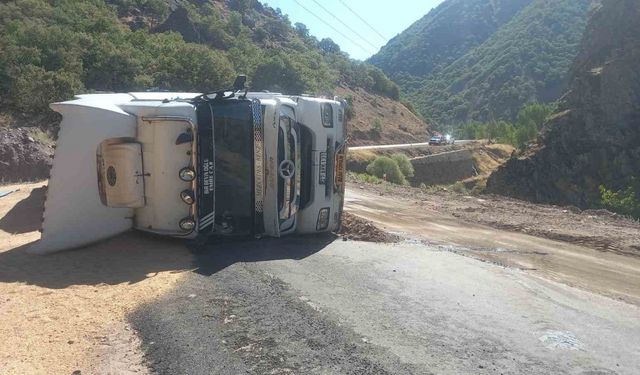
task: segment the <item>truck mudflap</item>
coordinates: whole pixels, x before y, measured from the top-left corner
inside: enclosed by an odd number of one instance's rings
[[[42,254],[80,247],[115,236],[132,228],[133,208],[110,208],[102,204],[99,192],[96,161],[96,151],[101,142],[109,138],[136,137],[136,119],[115,106],[95,107],[68,102],[63,104],[52,104],[52,109],[63,115],[49,181],[41,231],[41,239],[29,248],[29,252]]]

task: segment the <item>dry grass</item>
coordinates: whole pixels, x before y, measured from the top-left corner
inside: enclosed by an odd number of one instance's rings
[[[415,115],[401,103],[388,98],[368,93],[359,89],[353,90],[343,87],[336,88],[336,94],[344,98],[351,97],[355,111],[355,117],[349,121],[350,146],[419,142],[426,142],[430,133],[427,124]],[[381,124],[379,133],[374,130],[374,124],[377,120]]]
[[[374,151],[366,150],[359,150],[357,151],[349,151],[347,157],[347,161],[351,161],[361,163],[367,163],[372,161],[378,156]]]
[[[509,145],[495,144],[493,145],[488,145],[480,148],[474,151],[473,156],[474,164],[477,170],[480,175],[489,175],[508,160],[515,148]]]

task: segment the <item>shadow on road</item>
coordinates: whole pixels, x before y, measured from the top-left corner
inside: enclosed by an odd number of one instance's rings
[[[105,284],[114,285],[122,283],[136,283],[161,272],[185,272],[193,269],[192,256],[182,242],[178,240],[154,237],[135,232],[131,232],[103,242],[80,249],[47,255],[34,255],[26,252],[31,243],[0,253],[0,282],[6,283],[19,282],[55,289],[65,288],[74,285],[94,285]]]
[[[208,276],[236,263],[269,261],[286,259],[301,260],[320,251],[336,239],[336,235],[316,235],[314,236],[305,236],[274,238],[264,238],[259,240],[214,242],[216,240],[210,240],[208,244],[201,246],[193,252],[197,273]]]
[[[0,253],[0,282],[8,283],[19,282],[55,289],[65,288],[74,285],[86,285],[135,283],[151,277],[160,272],[195,272],[208,276],[236,263],[265,261],[283,259],[302,259],[321,250],[335,239],[331,236],[267,239],[238,242],[210,243],[194,254],[189,250],[184,241],[175,239],[147,235],[142,233],[132,232],[85,248],[43,256],[29,254],[26,250],[31,244],[26,245]]]
[[[39,230],[41,223],[42,211],[46,187],[40,187],[32,190],[28,197],[19,202],[2,217],[0,219],[0,229],[8,233],[19,234],[31,232]]]

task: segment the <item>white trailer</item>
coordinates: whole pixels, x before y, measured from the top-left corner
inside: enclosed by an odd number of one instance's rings
[[[132,229],[188,239],[216,236],[277,236],[335,231],[340,226],[344,197],[346,144],[345,103],[341,100],[267,93],[246,93],[235,89],[208,94],[155,92],[81,95],[71,101],[52,104],[51,108],[63,115],[45,203],[41,239],[30,250],[35,253],[47,253],[84,246]]]

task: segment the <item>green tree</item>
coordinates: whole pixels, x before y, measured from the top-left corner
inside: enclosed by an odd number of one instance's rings
[[[324,53],[331,54],[336,54],[341,52],[340,46],[334,42],[331,38],[324,38],[319,42],[318,46]]]
[[[601,200],[601,206],[604,208],[620,214],[637,218],[640,218],[640,185],[639,180],[631,177],[629,185],[625,188],[618,190],[612,190],[608,189],[604,186],[600,186]]]
[[[297,34],[301,37],[307,39],[305,38],[309,38],[310,34],[310,32],[308,28],[305,24],[299,22],[294,24],[295,29]]]
[[[407,182],[400,168],[396,162],[391,158],[383,156],[380,156],[368,165],[366,169],[368,174],[374,175],[379,178],[386,178],[386,180],[392,183],[406,186]]]
[[[545,123],[548,118],[553,112],[554,107],[552,105],[544,104],[539,104],[530,104],[523,107],[518,113],[516,122],[519,127],[524,127],[531,126],[532,123],[538,131],[542,129]]]
[[[46,71],[43,68],[31,65],[27,65],[21,69],[20,73],[15,79],[12,91],[12,100],[16,108],[25,112],[40,112],[46,109],[50,103],[72,99],[74,94],[83,87],[79,77],[71,73],[60,71],[56,72]]]
[[[391,157],[398,165],[401,171],[405,178],[409,179],[414,177],[414,168],[409,158],[405,154],[397,153]]]

